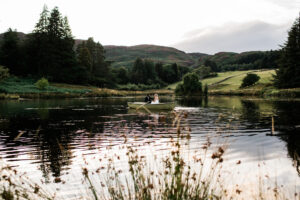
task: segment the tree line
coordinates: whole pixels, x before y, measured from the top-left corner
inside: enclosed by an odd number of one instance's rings
[[[95,43],[91,37],[87,42],[80,45],[75,49],[75,41],[70,28],[67,17],[62,16],[57,7],[53,8],[50,13],[45,5],[37,23],[32,33],[28,34],[25,39],[21,39],[16,31],[11,29],[4,33],[0,49],[0,64],[8,68],[11,74],[24,77],[28,76],[36,78],[44,77],[51,81],[59,82],[85,84],[86,83],[91,83],[100,86],[107,84],[107,78],[106,76],[109,71],[109,63],[105,61],[104,53],[104,49],[100,43]]]
[[[188,73],[188,68],[179,66],[176,63],[170,64],[155,63],[150,60],[137,58],[131,70],[123,67],[111,69],[111,62],[105,60],[105,51],[102,45],[91,37],[87,40],[75,45],[75,41],[67,18],[62,16],[57,7],[53,8],[50,12],[45,5],[39,19],[33,31],[25,37],[21,38],[16,30],[10,29],[4,33],[0,47],[0,65],[4,66],[9,69],[9,73],[17,76],[39,78],[44,77],[53,82],[58,82],[82,84],[89,84],[101,87],[117,87],[118,84],[133,84],[156,85],[156,87],[162,87],[166,85],[180,80],[183,74]]]
[[[279,69],[275,71],[277,72],[276,73],[274,77],[274,85],[278,88],[293,88],[300,87],[300,14],[299,12],[299,16],[295,21],[288,33],[288,38],[284,45],[283,46],[281,56],[279,60]]]
[[[199,61],[200,66],[207,66],[211,68],[211,71],[215,72],[234,71],[241,70],[264,69],[275,69],[279,67],[278,61],[281,55],[281,50],[271,50],[269,51],[262,51],[244,52],[239,54],[235,53],[225,52],[218,53],[212,56],[210,56]]]

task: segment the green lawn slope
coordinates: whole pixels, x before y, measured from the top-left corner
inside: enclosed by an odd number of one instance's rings
[[[209,78],[201,80],[203,87],[206,83],[208,86],[210,95],[240,95],[271,96],[294,97],[300,97],[300,88],[282,89],[277,89],[272,85],[273,75],[275,74],[275,70],[249,70],[247,71],[231,71],[218,73],[218,77]],[[244,77],[245,77],[247,73],[253,73],[259,75],[260,79],[257,83],[251,86],[241,89],[240,86]],[[167,86],[166,89],[170,89],[175,90],[176,86],[181,82],[178,82]]]
[[[262,70],[264,71],[258,70],[250,70],[246,71],[231,71],[218,73],[218,76],[216,77],[204,79],[201,81],[203,85],[207,84],[211,90],[218,90],[222,91],[233,90],[239,89],[240,86],[244,77],[245,77],[247,73],[254,73],[260,76],[260,81],[259,79],[258,83],[253,86],[250,87],[253,88],[260,87],[263,85],[268,85],[272,84],[273,74],[275,74],[275,70]],[[167,86],[166,88],[175,89],[178,83],[181,83],[179,82],[175,83]]]

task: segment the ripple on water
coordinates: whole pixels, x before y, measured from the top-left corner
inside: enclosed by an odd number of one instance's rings
[[[146,153],[162,154],[170,149],[170,138],[177,139],[177,128],[172,126],[172,118],[171,113],[159,113],[151,114],[128,111],[125,105],[119,105],[107,102],[97,101],[92,103],[87,99],[81,105],[53,105],[41,108],[32,105],[25,109],[27,114],[21,118],[5,118],[1,116],[0,123],[2,129],[0,133],[0,155],[4,159],[22,170],[27,172],[37,179],[48,177],[50,184],[54,191],[60,186],[64,192],[64,197],[68,199],[74,198],[74,193],[83,190],[80,177],[84,163],[82,156],[91,162],[91,167],[94,171],[101,166],[99,160],[126,151],[123,147],[125,143],[130,144]],[[192,138],[189,141],[184,153],[188,154],[197,151],[201,151],[208,138],[215,143],[228,143],[225,160],[235,167],[238,160],[242,161],[241,168],[245,167],[249,174],[254,175],[251,171],[254,165],[262,161],[273,163],[277,160],[283,161],[283,168],[278,170],[282,176],[292,173],[297,176],[296,170],[286,173],[289,162],[287,144],[282,138],[265,136],[271,132],[271,121],[269,116],[255,119],[249,119],[241,111],[216,107],[186,107],[180,106],[175,108],[175,112],[188,112],[187,118],[182,120],[181,132],[186,134],[190,128]],[[59,177],[63,180],[67,181],[66,185],[53,183],[54,177]],[[14,142],[18,130],[29,130]],[[121,166],[126,164],[126,155],[116,165]],[[46,114],[39,111],[44,109],[51,110]],[[39,133],[34,129],[41,126]]]

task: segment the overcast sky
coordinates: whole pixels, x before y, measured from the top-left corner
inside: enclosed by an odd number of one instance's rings
[[[4,32],[10,27],[26,33],[31,32],[38,20],[44,4],[50,9],[57,5],[63,15],[67,16],[74,36],[79,39],[86,39],[91,36],[104,45],[124,45],[153,44],[174,47],[187,52],[215,53],[221,51],[228,51],[239,52],[244,51],[277,49],[286,39],[288,30],[299,14],[300,8],[300,0],[179,0],[87,0],[83,1],[75,0],[0,0],[0,32]]]

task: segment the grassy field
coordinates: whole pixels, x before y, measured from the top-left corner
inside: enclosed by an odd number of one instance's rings
[[[251,71],[239,71],[231,73],[226,72],[224,73],[220,73],[220,77],[217,77],[203,80],[202,83],[204,84],[208,84],[208,86],[212,89],[217,88],[215,89],[222,90],[235,90],[239,89],[239,88],[242,83],[243,78],[247,75],[246,74],[250,72],[256,74],[260,77],[260,79],[257,84],[254,85],[248,88],[253,88],[251,89],[257,88],[257,86],[267,85],[271,85],[272,83],[273,76],[271,75],[275,74],[275,70],[271,70],[261,71],[249,70]]]
[[[233,71],[218,73],[218,77],[208,78],[201,81],[203,85],[207,84],[209,88],[209,95],[247,95],[254,96],[252,95],[259,96],[273,96],[296,97],[300,97],[300,88],[284,89],[276,89],[272,84],[273,74],[275,74],[275,70],[250,70],[246,71]],[[241,89],[239,88],[242,83],[243,78],[250,72],[256,74],[261,78],[258,82],[252,86]],[[182,82],[178,82],[167,86],[166,89],[170,89],[175,90],[176,86]]]
[[[211,89],[226,90],[234,90],[239,89],[240,86],[244,77],[245,77],[247,73],[251,72],[256,74],[261,77],[260,78],[258,85],[265,84],[271,84],[272,82],[272,74],[275,74],[275,70],[269,70],[261,71],[253,70],[250,70],[246,71],[231,71],[219,73],[217,77],[209,78],[205,79],[201,81],[203,85],[207,84]],[[175,89],[178,83],[180,83],[181,82],[177,82],[166,87],[166,88]]]

